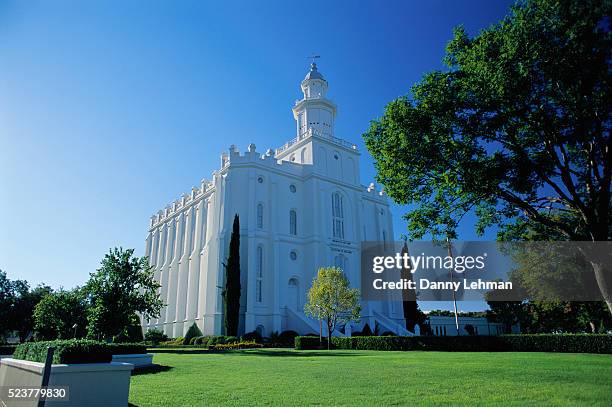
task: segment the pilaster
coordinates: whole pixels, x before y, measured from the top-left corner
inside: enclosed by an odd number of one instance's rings
[[[185,321],[195,320],[197,317],[199,282],[201,272],[200,263],[200,258],[202,235],[202,225],[205,214],[205,208],[204,210],[205,201],[201,200],[194,209],[193,216],[195,217],[195,221],[193,241],[192,249],[189,255],[189,276],[187,300],[186,318]]]

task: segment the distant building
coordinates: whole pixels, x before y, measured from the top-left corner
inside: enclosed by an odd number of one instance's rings
[[[504,329],[503,324],[497,323],[489,322],[486,317],[475,317],[459,316],[459,333],[462,337],[468,335],[466,328],[467,325],[471,325],[474,329],[474,334],[487,336],[504,334]],[[429,326],[433,335],[438,336],[457,336],[457,331],[454,316],[429,316]],[[512,328],[512,333],[520,333],[520,329],[519,325],[514,325]]]
[[[328,84],[314,62],[300,86],[304,96],[292,108],[296,124],[296,137],[277,149],[258,152],[254,143],[243,154],[233,145],[221,155],[220,168],[212,174],[212,181],[202,180],[201,185],[160,211],[151,218],[145,252],[155,270],[155,279],[161,283],[160,296],[167,304],[159,319],[150,321],[146,328],[158,327],[171,337],[181,336],[194,321],[205,334],[221,334],[223,330],[222,299],[221,292],[224,282],[224,269],[234,214],[240,217],[241,236],[240,253],[242,288],[239,333],[258,331],[263,335],[292,329],[302,334],[319,332],[319,323],[302,313],[308,291],[319,266],[337,266],[343,269],[353,287],[360,287],[360,242],[365,240],[392,241],[394,234],[387,196],[372,185],[366,187],[360,183],[359,152],[355,145],[334,135],[336,105],[326,97]],[[406,334],[400,302],[363,302],[362,322],[352,329],[358,329],[366,323],[399,334]]]

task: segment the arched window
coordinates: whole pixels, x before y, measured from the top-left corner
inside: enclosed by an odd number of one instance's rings
[[[263,272],[263,248],[260,246],[258,246],[256,256],[256,302],[262,302],[262,294]]]
[[[343,203],[343,199],[340,193],[337,192],[332,195],[332,201],[333,237],[337,238],[344,239],[344,230]]]
[[[337,255],[334,259],[334,265],[335,267],[341,269],[345,273],[348,267],[348,258],[341,254]]]
[[[290,234],[293,235],[297,235],[297,215],[296,211],[292,209],[291,211],[290,209],[290,217],[289,221],[290,225]]]
[[[299,281],[295,278],[291,278],[288,282],[288,300],[287,305],[291,308],[295,310],[300,310],[299,285]]]
[[[257,212],[256,216],[257,220],[257,228],[262,229],[263,227],[263,206],[261,203],[257,205]]]

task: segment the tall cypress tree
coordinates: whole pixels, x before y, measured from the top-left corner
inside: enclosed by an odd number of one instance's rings
[[[229,254],[227,259],[227,263],[224,263],[225,271],[225,287],[223,292],[224,302],[224,319],[226,335],[233,336],[237,336],[238,330],[241,291],[240,276],[240,255],[239,251],[240,247],[239,216],[235,214],[232,233],[230,239]]]

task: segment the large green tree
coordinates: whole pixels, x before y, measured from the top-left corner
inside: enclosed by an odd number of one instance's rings
[[[18,333],[20,341],[24,341],[34,333],[34,328],[35,324],[34,317],[34,311],[36,306],[42,299],[53,291],[50,287],[42,284],[32,289],[26,288],[18,297],[15,305],[13,314],[14,322],[13,324],[14,328]]]
[[[8,277],[6,272],[0,270],[0,339],[2,339],[8,334],[16,329],[16,320],[15,307],[20,295],[28,290],[27,282],[19,280],[10,280]]]
[[[518,313],[521,331],[525,333],[536,333],[569,332],[580,333],[584,332],[601,333],[605,333],[612,323],[612,319],[607,311],[605,303],[599,302],[536,301],[531,301],[523,304],[523,309]]]
[[[328,349],[330,348],[331,336],[335,329],[338,323],[346,323],[352,321],[359,322],[361,308],[359,302],[359,290],[355,288],[350,288],[350,283],[340,268],[328,267],[319,269],[317,274],[308,293],[308,301],[304,307],[305,314],[320,320],[324,320],[327,326],[328,340]]]
[[[10,280],[5,272],[0,269],[0,342],[9,332],[15,332],[18,334],[20,341],[24,341],[33,333],[34,325],[33,313],[34,309],[43,297],[52,291],[51,287],[42,284],[31,290],[27,281],[23,280]]]
[[[612,208],[611,197],[612,163],[610,62],[612,58],[611,14],[612,2],[588,0],[575,1],[529,0],[517,3],[506,18],[470,39],[463,28],[457,28],[446,52],[447,69],[426,74],[412,89],[412,97],[402,97],[388,104],[382,118],[373,122],[364,137],[368,149],[374,157],[379,180],[396,203],[416,205],[406,216],[411,237],[420,237],[429,234],[450,238],[462,216],[474,210],[478,217],[477,232],[497,223],[501,234],[522,227],[538,228],[544,235],[561,237],[566,240],[606,241],[612,239]],[[612,275],[609,258],[594,258],[591,265],[603,298],[612,313]]]
[[[233,336],[237,336],[239,320],[241,288],[240,277],[240,226],[238,213],[234,216],[233,227],[230,239],[229,252],[227,260],[224,264],[225,272],[225,287],[223,291],[224,303],[224,319],[226,335]]]
[[[520,322],[525,312],[525,303],[522,301],[518,301],[513,298],[507,298],[512,295],[506,290],[494,290],[487,293],[485,296],[486,301],[490,308],[486,315],[488,321],[493,322],[503,323],[504,333],[508,334],[512,333],[512,326]]]
[[[87,307],[88,305],[84,290],[78,287],[70,291],[60,290],[44,296],[34,309],[34,327],[38,338],[49,340],[54,339],[64,339],[76,337],[84,337],[87,332]]]
[[[101,263],[101,267],[95,272],[90,274],[90,278],[85,288],[90,304],[87,315],[88,325],[88,336],[94,338],[109,339],[120,334],[128,327],[134,324],[134,315],[137,313],[143,316],[145,320],[158,317],[163,304],[157,292],[160,285],[154,280],[152,268],[145,256],[140,258],[133,256],[134,249],[114,248],[107,253]]]

